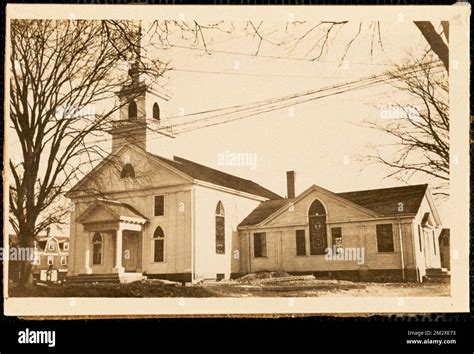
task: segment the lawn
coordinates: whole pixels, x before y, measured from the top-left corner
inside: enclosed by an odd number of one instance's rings
[[[413,296],[450,296],[450,283],[376,283],[323,279],[315,279],[310,277],[257,278],[242,278],[238,280],[214,282],[201,284],[189,284],[185,286],[173,283],[157,281],[145,281],[126,284],[79,284],[40,286],[36,285],[26,289],[10,288],[9,293],[11,297],[189,297],[201,298],[206,297],[310,297],[333,296],[358,296],[362,297],[375,296],[388,296],[392,297]]]
[[[111,284],[107,283],[87,284],[80,284],[40,286],[36,285],[24,289],[16,288],[9,289],[9,295],[12,297],[198,297],[207,297],[216,296],[214,293],[203,287],[188,286],[184,286],[172,284],[164,284],[160,282],[136,282],[127,284]]]
[[[422,296],[450,296],[450,285],[438,283],[423,284],[413,283],[375,283],[355,282],[335,280],[313,280],[298,284],[290,284],[286,285],[282,284],[242,285],[229,284],[209,285],[205,287],[212,290],[216,296],[229,297],[311,297],[334,296],[369,297],[399,297]]]

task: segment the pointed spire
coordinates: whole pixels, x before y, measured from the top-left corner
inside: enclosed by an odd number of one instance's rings
[[[138,86],[139,84],[139,78],[140,72],[139,67],[141,60],[141,40],[142,36],[141,29],[141,21],[139,21],[135,35],[134,54],[133,52],[134,59],[128,72],[129,75],[132,80],[132,85],[134,86]]]
[[[136,60],[134,63],[132,63],[131,67],[128,72],[129,75],[132,80],[132,85],[134,86],[138,86],[139,82],[139,74],[140,76],[139,68],[139,64]]]

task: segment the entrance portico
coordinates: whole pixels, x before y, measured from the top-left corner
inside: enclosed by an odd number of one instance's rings
[[[117,273],[120,275],[126,275],[126,273],[141,273],[142,269],[142,243],[144,226],[149,220],[128,204],[109,200],[99,199],[85,210],[78,220],[84,226],[85,256],[85,268],[87,274],[102,273]]]

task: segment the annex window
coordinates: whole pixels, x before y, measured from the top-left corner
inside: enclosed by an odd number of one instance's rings
[[[393,224],[378,224],[380,225],[376,225],[376,229],[377,241],[378,252],[394,252],[393,230],[392,225]]]
[[[309,223],[310,249],[310,255],[323,255],[327,246],[327,239],[326,216],[326,211],[323,205],[319,200],[315,200],[311,205],[308,214]]]
[[[154,196],[154,215],[157,216],[163,216],[164,214],[164,195]]]
[[[296,255],[299,256],[305,256],[306,254],[306,249],[305,234],[305,230],[296,230]]]
[[[152,113],[153,119],[158,120],[160,120],[160,112],[159,105],[156,103],[154,103]]]
[[[128,117],[130,121],[133,121],[137,119],[137,106],[136,102],[132,100],[129,104],[128,109]]]
[[[99,233],[95,233],[92,240],[93,248],[93,255],[92,264],[95,265],[100,265],[102,262],[103,242],[103,239],[101,234]]]
[[[61,256],[60,260],[60,264],[63,265],[67,265],[67,257],[65,256]]]
[[[135,174],[133,166],[129,163],[128,163],[124,165],[121,172],[121,178],[134,178],[135,176]]]
[[[216,250],[216,254],[225,254],[225,214],[223,205],[221,201],[219,201],[216,207],[215,216],[215,228]]]
[[[266,257],[267,255],[266,237],[266,233],[255,233],[254,236],[254,257]]]
[[[154,250],[154,262],[164,262],[164,248],[165,236],[163,230],[160,226],[158,226],[155,231],[153,236]]]
[[[343,247],[342,236],[342,228],[340,227],[333,227],[335,228],[331,228],[332,240],[332,247],[338,249]]]

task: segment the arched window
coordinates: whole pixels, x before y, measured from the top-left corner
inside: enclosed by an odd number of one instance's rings
[[[137,106],[136,102],[132,100],[129,105],[128,108],[128,117],[130,121],[132,121],[137,119]]]
[[[323,205],[319,200],[315,200],[311,205],[309,211],[309,216],[325,215],[326,213],[325,209]]]
[[[160,120],[160,112],[159,105],[156,103],[154,103],[153,108],[153,119],[158,120]]]
[[[93,235],[92,241],[93,249],[93,253],[92,264],[94,265],[98,265],[102,264],[103,243],[103,239],[101,234],[98,232]]]
[[[160,226],[158,226],[155,231],[153,236],[154,250],[154,262],[163,262],[164,260],[164,246],[165,238],[163,230]]]
[[[311,205],[308,212],[309,222],[310,248],[310,255],[322,255],[324,254],[328,244],[327,239],[326,216],[326,211],[323,205],[319,200],[315,200]]]
[[[134,178],[135,176],[135,174],[133,166],[129,163],[128,163],[124,165],[121,172],[121,178]]]
[[[219,201],[216,207],[215,218],[215,227],[216,249],[216,254],[225,254],[225,213],[223,205],[221,201]]]

